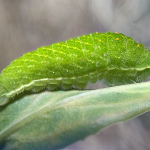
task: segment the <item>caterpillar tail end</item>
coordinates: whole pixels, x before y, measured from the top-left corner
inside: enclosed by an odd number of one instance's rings
[[[0,96],[0,106],[2,106],[6,104],[7,102],[8,104],[9,98],[4,95],[2,96]]]

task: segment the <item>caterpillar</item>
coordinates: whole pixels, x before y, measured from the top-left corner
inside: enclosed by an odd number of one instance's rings
[[[146,49],[144,45],[138,43],[131,38],[117,32],[113,33],[112,32],[100,33],[97,32],[86,35],[84,35],[58,43],[53,44],[48,46],[41,47],[34,51],[26,53],[21,57],[11,62],[7,67],[3,69],[0,75],[0,105],[3,105],[8,102],[9,98],[10,98],[21,92],[25,90],[30,90],[38,92],[42,89],[52,90],[61,89],[83,89],[89,81],[90,82],[94,83],[98,80],[103,80],[105,84],[109,86],[134,83],[141,82],[147,78],[150,73],[150,52]]]

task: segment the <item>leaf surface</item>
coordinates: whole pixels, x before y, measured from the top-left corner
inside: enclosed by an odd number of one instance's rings
[[[15,149],[24,150],[37,149],[52,150],[62,148],[67,146],[79,140],[83,139],[89,135],[94,134],[106,127],[117,122],[126,121],[139,115],[149,110],[150,110],[150,82],[145,82],[147,83],[142,83],[127,85],[95,90],[84,90],[79,91],[75,90],[71,91],[66,91],[46,92],[35,94],[24,95],[16,97],[14,100],[0,108],[0,149],[5,150],[10,150]]]

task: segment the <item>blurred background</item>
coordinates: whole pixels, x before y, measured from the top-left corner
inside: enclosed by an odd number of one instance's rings
[[[0,71],[8,65],[9,65],[11,61],[23,55],[24,53],[35,50],[39,47],[49,45],[53,43],[62,41],[84,34],[88,34],[92,32],[107,32],[105,31],[120,32],[131,37],[140,43],[143,43],[150,50],[150,0],[81,0],[47,0],[43,1],[39,0],[27,0],[29,1],[21,0],[0,0]],[[123,123],[118,123],[103,130],[99,133],[88,137],[82,141],[73,144],[63,149],[64,150],[150,150],[150,113],[147,113],[141,116]],[[95,87],[91,86],[91,88],[103,88],[102,84],[96,84]]]

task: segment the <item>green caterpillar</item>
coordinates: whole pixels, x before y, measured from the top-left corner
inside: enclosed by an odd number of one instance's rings
[[[3,105],[8,102],[9,98],[10,98],[21,92],[25,90],[39,91],[44,88],[49,90],[64,89],[70,89],[74,88],[79,89],[83,89],[89,81],[94,83],[98,80],[103,80],[108,86],[140,82],[142,82],[150,73],[150,52],[143,45],[136,42],[133,39],[122,34],[113,33],[109,32],[105,33],[99,33],[95,32],[85,36],[85,35],[59,43],[56,43],[49,46],[39,48],[36,50],[25,54],[21,57],[11,62],[11,64],[4,69],[0,75],[0,105]]]

